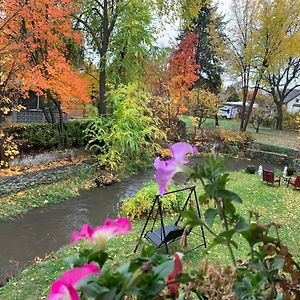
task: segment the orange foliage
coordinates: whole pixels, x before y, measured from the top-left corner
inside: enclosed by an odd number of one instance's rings
[[[184,97],[189,97],[193,85],[200,77],[195,73],[199,67],[196,63],[196,43],[198,39],[198,34],[190,32],[186,32],[179,45],[178,49],[173,52],[170,58],[169,63],[169,76],[170,78],[168,86],[169,87],[170,95],[173,100],[173,104],[177,109],[178,113],[183,113],[187,111],[187,109],[184,103]]]
[[[71,63],[66,59],[68,52],[67,43],[70,42],[80,45],[81,41],[81,36],[72,29],[72,20],[71,13],[77,11],[72,0],[26,0],[4,0],[2,7],[5,17],[0,20],[0,25],[7,23],[2,32],[0,40],[0,49],[4,44],[9,45],[7,52],[13,49],[16,60],[17,68],[16,76],[14,82],[16,89],[20,89],[25,93],[31,90],[40,95],[44,95],[52,100],[59,100],[63,110],[67,111],[76,106],[91,102],[87,92],[89,81],[81,76],[79,72],[72,69]]]

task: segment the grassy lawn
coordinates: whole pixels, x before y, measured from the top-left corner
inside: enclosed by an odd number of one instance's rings
[[[59,182],[37,186],[37,187],[12,194],[5,196],[0,197],[0,220],[10,219],[25,213],[31,209],[44,206],[50,204],[57,203],[69,199],[74,198],[78,195],[80,190],[90,188],[94,183],[94,172],[81,172],[76,174],[65,180]]]
[[[261,127],[259,134],[256,133],[254,128],[250,125],[249,125],[246,133],[250,133],[254,140],[261,143],[273,145],[278,146],[288,147],[300,150],[300,146],[299,133],[292,131],[285,130],[279,131],[273,128]],[[238,120],[233,120],[219,119],[220,128],[239,131],[240,121]],[[210,129],[216,128],[215,127],[214,119],[207,119],[203,125],[201,125],[205,128]],[[189,116],[184,116],[180,118],[186,123],[189,128],[193,125]]]
[[[300,214],[300,191],[296,191],[290,188],[273,186],[269,186],[261,182],[260,177],[256,175],[251,175],[239,172],[233,172],[230,176],[231,180],[229,184],[229,188],[237,193],[243,198],[244,202],[240,207],[239,211],[242,215],[247,216],[249,210],[258,211],[262,216],[262,221],[270,221],[271,219],[282,225],[280,235],[284,243],[288,245],[296,260],[300,260],[299,246],[298,242],[300,238],[300,226],[299,222]],[[12,280],[4,287],[0,289],[0,300],[13,299],[45,299],[49,291],[50,284],[58,277],[66,267],[63,258],[78,250],[70,246],[66,246],[59,251],[48,261],[39,263],[29,269],[16,278]],[[131,257],[138,237],[144,224],[144,220],[133,222],[133,231],[129,234],[125,236],[118,236],[110,241],[111,256],[122,262],[124,262]],[[185,270],[189,270],[198,267],[203,256],[203,252],[200,250],[188,253],[184,256]],[[220,246],[206,256],[207,260],[219,262],[225,264],[229,262],[228,256],[225,248]],[[235,240],[240,247],[235,252],[236,258],[246,258],[248,250],[241,238],[237,236]],[[188,240],[188,248],[198,243],[192,234]],[[172,251],[180,251],[178,243],[174,243],[171,247]],[[166,223],[172,222],[171,217],[167,217]],[[208,244],[212,240],[211,236],[207,235]]]

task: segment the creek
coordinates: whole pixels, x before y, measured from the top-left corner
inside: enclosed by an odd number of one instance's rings
[[[45,255],[57,250],[64,245],[70,242],[72,232],[79,231],[84,222],[93,226],[100,225],[108,215],[111,218],[116,217],[119,205],[124,198],[132,196],[137,192],[144,182],[154,179],[154,170],[148,170],[144,172],[133,176],[129,180],[104,187],[81,191],[80,195],[74,199],[64,201],[58,204],[46,206],[46,207],[34,209],[20,217],[13,220],[4,221],[0,221],[0,284],[5,282],[5,279],[14,275],[26,268],[32,263],[35,257],[45,257]],[[230,158],[226,158],[225,161],[226,170],[235,171],[246,168],[250,164],[258,167],[261,162]],[[265,163],[262,165],[268,169],[281,169],[284,167]],[[191,161],[194,163],[203,160],[198,158]],[[182,181],[182,177],[178,176],[177,181]]]

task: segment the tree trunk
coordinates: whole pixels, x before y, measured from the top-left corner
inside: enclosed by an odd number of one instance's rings
[[[219,121],[217,113],[214,117],[215,119],[215,126],[219,126]]]
[[[248,93],[248,88],[249,76],[248,72],[247,67],[244,67],[243,72],[243,102],[241,114],[240,119],[241,117],[240,126],[240,131],[243,131],[245,118],[246,112],[246,105]]]
[[[247,128],[250,118],[252,112],[253,106],[255,102],[256,97],[259,89],[259,84],[258,82],[255,86],[255,87],[250,103],[247,111],[246,118],[245,118],[242,130],[244,133],[247,129]]]
[[[99,80],[99,94],[98,109],[99,115],[106,115],[106,73],[106,62],[104,58],[105,57],[101,57],[100,65]]]
[[[279,102],[276,103],[277,108],[277,112],[278,114],[276,120],[276,129],[279,130],[283,130],[283,113],[282,104]]]
[[[57,123],[57,127],[59,134],[59,147],[60,149],[64,149],[65,147],[65,136],[64,125],[63,114],[60,103],[57,101],[53,101],[56,106],[58,110],[59,115],[59,119]]]

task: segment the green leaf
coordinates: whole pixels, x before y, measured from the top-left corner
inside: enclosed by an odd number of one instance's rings
[[[194,207],[189,206],[189,209],[181,213],[182,216],[185,221],[184,227],[189,226],[187,227],[193,228],[193,227],[201,225],[203,223],[199,217],[198,214],[195,209],[192,208]]]
[[[173,264],[173,259],[170,259],[170,260],[163,263],[153,268],[154,273],[157,274],[158,278],[163,278],[164,280],[173,269],[174,263]]]
[[[235,231],[240,233],[244,231],[246,231],[250,229],[250,224],[249,224],[242,218],[240,218],[234,228]]]
[[[278,270],[283,268],[285,261],[285,259],[283,258],[278,258],[280,257],[276,258],[275,257],[272,268],[274,270]]]
[[[236,193],[223,189],[225,190],[218,191],[218,196],[224,199],[225,200],[230,200],[234,201],[238,203],[242,203],[243,202],[241,198]]]
[[[209,227],[212,227],[214,220],[216,216],[217,214],[218,216],[218,210],[214,208],[210,208],[206,210],[204,214],[205,221]]]
[[[238,244],[233,240],[231,240],[230,243],[232,245],[236,248],[234,249],[238,249]]]

